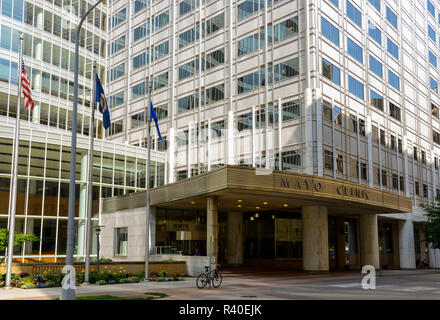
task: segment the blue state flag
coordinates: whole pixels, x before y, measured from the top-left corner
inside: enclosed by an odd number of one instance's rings
[[[158,135],[159,135],[159,140],[162,140],[161,134],[159,129],[158,120],[156,113],[153,106],[152,101],[150,104],[150,118],[153,119],[154,119]]]
[[[104,90],[101,83],[99,78],[97,74],[96,76],[96,91],[95,89],[96,95],[96,102],[99,102],[99,110],[103,115],[103,125],[106,130],[110,125],[111,121],[110,120],[110,115],[105,95]]]

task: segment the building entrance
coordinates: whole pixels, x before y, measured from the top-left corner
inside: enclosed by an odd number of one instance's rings
[[[329,216],[328,222],[329,232],[329,268],[331,271],[342,270],[356,270],[360,268],[359,245],[359,221],[357,217]]]
[[[259,212],[255,213],[243,213],[244,239],[244,264],[253,264],[257,260],[264,260],[259,263],[266,264],[270,261],[287,262],[302,259],[302,248],[303,226],[301,218],[301,213],[297,212]]]

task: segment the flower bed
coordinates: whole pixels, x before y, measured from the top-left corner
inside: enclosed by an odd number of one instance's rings
[[[89,274],[89,283],[98,285],[132,283],[137,283],[143,279],[145,275],[143,271],[137,274],[127,273],[123,267],[116,268],[104,266],[103,270],[98,273],[92,268]],[[64,273],[52,274],[45,273],[45,274],[32,277],[27,273],[23,272],[19,274],[12,273],[11,278],[11,287],[26,289],[36,288],[57,287],[61,286]],[[168,275],[165,269],[159,273],[150,273],[149,281],[179,281],[185,279],[179,278],[185,275],[179,274]],[[80,273],[76,273],[76,284],[80,285],[84,283],[84,269]],[[6,274],[0,274],[0,287],[3,287],[6,276]]]

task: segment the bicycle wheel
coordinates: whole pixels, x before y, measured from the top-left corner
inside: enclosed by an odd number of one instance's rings
[[[196,283],[198,288],[201,289],[205,287],[208,282],[208,278],[206,274],[203,273],[201,274],[197,277]]]
[[[221,285],[222,281],[222,275],[218,272],[216,271],[213,275],[212,280],[212,284],[214,288],[218,288]]]

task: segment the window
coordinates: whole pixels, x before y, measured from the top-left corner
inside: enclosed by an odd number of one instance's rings
[[[326,150],[325,149],[324,162],[324,168],[329,170],[333,170],[333,152]]]
[[[340,0],[330,0],[330,1],[334,6],[338,7],[338,1]]]
[[[381,32],[379,28],[374,25],[374,24],[369,21],[368,22],[368,32],[369,36],[375,40],[380,46],[381,44]]]
[[[336,171],[339,173],[343,173],[344,169],[343,171],[343,156],[339,154],[337,155],[336,164]]]
[[[373,90],[370,90],[370,99],[371,105],[372,105],[378,109],[382,111],[383,111],[383,107],[384,101],[382,96],[377,93]]]
[[[180,66],[179,65],[178,72],[178,79],[179,81],[185,79],[194,75],[194,74],[198,74],[199,70],[199,60],[198,58],[196,59],[191,61],[187,63]]]
[[[122,36],[111,43],[110,47],[111,47],[110,51],[110,55],[115,53],[124,48],[125,46],[125,35]]]
[[[258,41],[259,33],[252,35],[243,39],[238,41],[237,44],[237,55],[240,56],[248,54],[254,51],[259,49],[259,45]]]
[[[299,60],[298,58],[294,58],[285,62],[275,65],[275,82],[282,81],[298,75],[299,73]],[[270,78],[269,82],[270,84],[272,80]]]
[[[199,0],[184,0],[179,3],[179,16],[181,16],[192,11],[193,10],[198,6],[199,6]]]
[[[156,31],[169,24],[169,12],[167,9],[167,11],[160,14],[155,17],[154,26],[154,30]]]
[[[332,121],[332,110],[331,106],[328,102],[324,101],[322,108],[322,113],[324,121],[325,120]]]
[[[224,13],[222,13],[218,15],[205,22],[202,28],[202,35],[204,38],[205,34],[207,36],[212,34],[224,27]]]
[[[237,93],[239,94],[254,90],[258,88],[259,86],[259,71],[240,77],[237,80]]]
[[[294,150],[290,151],[282,152],[282,170],[286,170],[295,169],[301,167],[301,150]]]
[[[124,8],[118,12],[111,17],[111,27],[110,29],[115,27],[124,21],[125,21],[126,17],[126,8]]]
[[[124,103],[124,91],[121,91],[115,94],[110,96],[108,102],[109,100],[109,107],[112,108],[120,105]]]
[[[370,70],[380,77],[381,79],[383,75],[382,70],[382,64],[376,59],[371,55],[369,57],[369,66]]]
[[[239,132],[244,130],[251,129],[252,129],[252,112],[248,112],[250,113],[243,114],[238,116],[237,123],[237,128]]]
[[[379,130],[380,134],[380,144],[384,146],[386,146],[385,133],[386,132],[382,129]]]
[[[224,135],[224,131],[225,127],[224,120],[219,120],[221,121],[211,122],[211,136],[212,138],[216,138],[220,137]]]
[[[133,42],[135,42],[141,39],[147,35],[148,33],[149,35],[149,21],[133,29]]]
[[[168,85],[168,72],[165,72],[153,78],[153,90],[155,90],[159,89]]]
[[[388,83],[393,87],[398,90],[400,90],[400,81],[398,76],[390,70],[388,70]]]
[[[199,38],[199,26],[196,27],[191,29],[190,29],[179,34],[179,48],[182,48],[198,40]]]
[[[395,28],[397,29],[397,17],[395,13],[388,7],[386,7],[386,18],[389,23]]]
[[[336,106],[334,106],[334,118],[335,124],[340,125],[342,125],[342,115],[341,108]]]
[[[418,195],[419,195],[419,182],[417,181],[416,180],[414,185],[415,189],[415,194]]]
[[[429,61],[433,67],[437,68],[437,58],[430,50],[429,52]]]
[[[392,176],[392,185],[393,189],[396,189],[397,191],[398,187],[398,175],[393,173]]]
[[[154,54],[152,58],[153,60],[157,60],[169,54],[169,41],[166,41],[154,47]]]
[[[413,149],[413,159],[417,161],[418,160],[418,156],[417,147],[414,146]]]
[[[426,154],[424,150],[421,150],[421,162],[424,164],[426,164]]]
[[[431,77],[430,78],[430,86],[431,90],[432,90],[437,93],[438,93],[438,82],[436,81]]]
[[[136,13],[145,8],[150,4],[150,0],[135,0],[134,5],[134,13]]]
[[[333,25],[329,22],[323,17],[321,17],[321,31],[323,35],[331,41],[338,46],[339,46],[339,32],[338,28]]]
[[[361,99],[364,99],[364,90],[363,85],[362,83],[351,76],[348,76],[349,88],[349,92],[353,94]]]
[[[293,100],[295,101],[286,102],[282,104],[282,119],[283,121],[287,121],[297,119],[300,115],[300,107],[299,100]]]
[[[149,59],[149,55],[145,52],[138,55],[133,58],[132,66],[133,70],[135,70],[147,64]]]
[[[436,33],[433,28],[429,25],[428,26],[428,35],[431,40],[435,43],[436,43]]]
[[[347,37],[347,42],[348,54],[355,58],[355,59],[361,63],[363,63],[363,51],[361,47],[354,42],[354,41]]]
[[[351,2],[347,0],[347,16],[360,27],[362,27],[362,17],[361,13]]]
[[[128,227],[122,227],[118,228],[114,228],[114,255],[117,256],[127,256],[128,248]]]
[[[206,57],[203,57],[202,62],[202,70],[204,69],[208,70],[224,63],[224,47],[220,49],[212,52],[206,55]]]
[[[206,89],[206,99],[205,97],[206,104],[215,103],[213,102],[219,101],[224,99],[224,84],[222,84],[217,86]]]
[[[358,131],[357,123],[357,119],[355,115],[350,114],[349,127],[352,132],[357,133]]]
[[[382,186],[387,186],[387,176],[388,178],[387,172],[386,170],[382,170]]]
[[[400,191],[404,191],[405,187],[404,181],[404,177],[403,176],[399,176],[399,179]]]
[[[438,169],[438,158],[436,157],[434,157],[434,163],[435,169]]]
[[[359,134],[363,136],[367,135],[366,134],[365,127],[365,120],[361,119],[359,119]]]
[[[403,151],[402,139],[398,138],[398,151],[401,155]]]
[[[368,0],[371,5],[373,5],[373,8],[374,6],[379,13],[380,11],[380,0]]]
[[[429,0],[427,0],[427,8],[429,13],[434,17],[435,17],[435,8],[431,1]]]
[[[194,94],[178,99],[178,113],[182,113],[193,109],[198,107],[199,103],[198,94],[196,94],[198,93]]]
[[[135,99],[146,94],[146,82],[142,82],[138,84],[132,86],[132,99]]]
[[[394,58],[399,59],[398,47],[393,41],[388,38],[387,39],[387,49],[388,53],[390,53]]]
[[[395,150],[396,146],[396,139],[394,135],[390,135],[390,148],[393,150]]]
[[[123,76],[125,72],[125,63],[122,63],[117,66],[116,67],[109,70],[109,81],[112,81],[117,79]]]
[[[335,66],[328,61],[326,59],[322,58],[322,72],[323,76],[327,78],[333,82],[338,85],[340,85],[340,69]]]
[[[423,196],[424,198],[428,198],[428,186],[425,184],[423,184]]]
[[[396,119],[396,120],[401,121],[401,109],[394,104],[390,102],[389,104],[390,110],[390,116]]]
[[[440,133],[439,133],[434,130],[432,131],[433,137],[433,142],[435,142],[435,143],[440,145]]]
[[[275,26],[275,29],[277,26],[279,30],[279,37],[278,37],[280,41],[288,38],[298,33],[298,17],[296,16],[292,18],[282,22]]]

